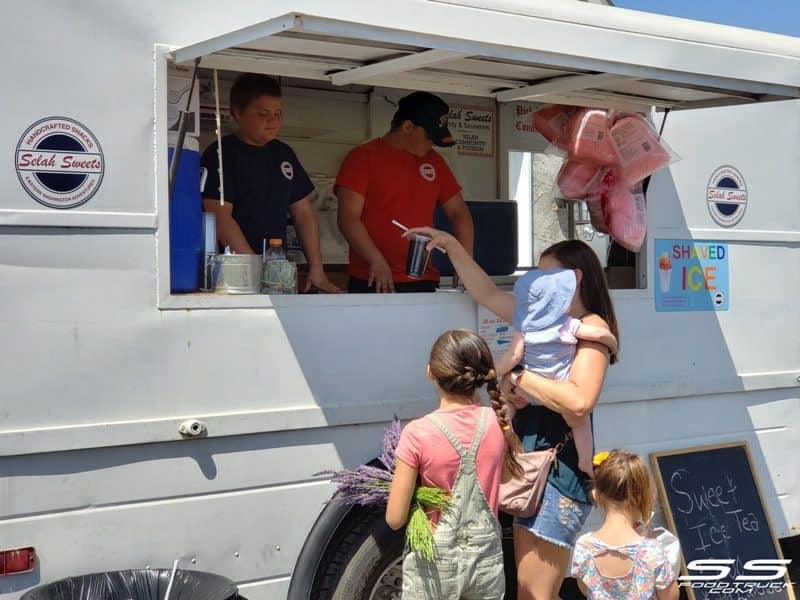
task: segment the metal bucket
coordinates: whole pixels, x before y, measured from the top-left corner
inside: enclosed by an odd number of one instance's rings
[[[222,254],[214,256],[214,288],[217,293],[236,294],[256,294],[261,292],[262,260],[260,256],[244,254]]]

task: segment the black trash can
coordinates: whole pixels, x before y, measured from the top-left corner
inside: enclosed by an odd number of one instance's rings
[[[164,600],[172,571],[171,569],[142,569],[97,573],[66,578],[31,589],[22,596],[20,600]],[[168,600],[235,600],[240,597],[235,583],[227,578],[211,573],[178,569],[175,574]]]

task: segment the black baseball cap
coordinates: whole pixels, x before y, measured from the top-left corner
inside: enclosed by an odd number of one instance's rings
[[[412,93],[400,99],[398,104],[398,108],[392,121],[397,123],[407,120],[418,126],[423,127],[431,140],[438,147],[451,147],[456,143],[448,127],[449,106],[444,100],[433,94],[421,91]]]

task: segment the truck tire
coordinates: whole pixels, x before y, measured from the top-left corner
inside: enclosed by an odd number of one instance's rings
[[[316,600],[399,600],[401,589],[401,568],[404,546],[404,531],[392,531],[384,522],[385,509],[354,507],[342,523],[326,551],[316,578],[319,583],[312,597]]]
[[[318,571],[312,596],[313,600],[399,600],[401,591],[402,560],[404,548],[404,530],[393,532],[384,522],[384,509],[371,509],[355,506],[342,522],[324,555]],[[512,519],[501,512],[501,523],[503,527],[503,545],[505,557],[506,600],[516,600],[516,574],[513,553]]]

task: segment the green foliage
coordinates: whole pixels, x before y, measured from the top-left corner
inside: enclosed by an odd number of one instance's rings
[[[414,500],[429,509],[440,511],[447,507],[449,500],[449,494],[440,488],[425,486],[419,486],[415,489]]]
[[[406,529],[406,538],[409,545],[412,550],[419,553],[422,557],[430,561],[434,560],[433,534],[431,522],[419,503],[414,502]]]
[[[434,561],[433,527],[425,509],[439,511],[445,510],[449,501],[449,494],[441,489],[427,486],[418,486],[415,491],[408,523],[406,529],[406,540],[412,550],[419,553],[424,559]]]

